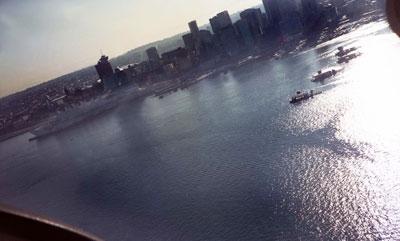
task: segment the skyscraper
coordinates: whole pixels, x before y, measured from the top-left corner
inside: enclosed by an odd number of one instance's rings
[[[281,17],[281,21],[287,21],[288,18],[294,18],[292,17],[297,16],[302,12],[300,11],[301,5],[300,0],[280,0],[279,2],[279,6]]]
[[[303,12],[303,15],[306,20],[311,21],[317,17],[318,15],[318,4],[316,0],[301,0]]]
[[[105,78],[113,75],[113,70],[111,65],[109,61],[108,60],[108,56],[102,55],[96,66],[95,64],[95,67],[100,79],[101,79],[103,82]]]
[[[228,12],[229,11],[225,11],[218,14],[210,20],[210,23],[214,33],[216,36],[219,43],[218,45],[222,47],[222,48],[228,55],[232,55],[236,53],[239,49],[239,45],[237,33],[234,26],[233,27],[232,21]]]
[[[239,51],[239,47],[240,47],[236,30],[233,25],[230,25],[220,29],[218,34],[217,36],[223,49],[227,55],[228,54],[230,56],[234,55]]]
[[[280,22],[282,18],[278,2],[278,0],[263,0],[263,4],[266,12],[269,18],[272,25],[277,26]]]
[[[95,67],[100,78],[104,89],[106,90],[115,88],[116,86],[117,88],[117,83],[116,79],[114,75],[114,72],[110,63],[107,56],[103,55],[98,62],[98,63]]]
[[[190,32],[192,33],[194,39],[199,39],[199,29],[196,21],[193,21],[189,23]]]
[[[248,9],[240,13],[240,15],[241,19],[245,21],[248,25],[251,33],[254,39],[260,39],[264,34],[265,29],[262,17],[262,13],[260,9]]]
[[[248,24],[245,20],[241,19],[234,23],[239,35],[239,38],[242,44],[243,44],[247,47],[254,46],[255,42],[254,38],[251,32]]]
[[[210,19],[210,23],[214,34],[219,34],[217,33],[221,30],[220,29],[233,25],[229,14],[228,11],[225,11],[218,14],[214,17]]]
[[[213,37],[210,31],[206,30],[200,30],[199,33],[201,45],[200,48],[200,56],[202,59],[206,59],[214,55],[216,51],[213,40]]]
[[[194,49],[199,55],[201,51],[200,49],[201,45],[201,41],[200,36],[199,29],[196,21],[193,21],[188,24],[190,29],[192,38],[193,38]]]
[[[279,7],[281,15],[281,21],[279,25],[281,33],[286,36],[290,36],[295,35],[300,33],[304,30],[303,26],[301,8],[301,4],[300,0],[280,0],[279,5]]]

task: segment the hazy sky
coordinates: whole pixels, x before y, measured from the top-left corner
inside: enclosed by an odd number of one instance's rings
[[[226,10],[232,13],[247,7],[261,4],[261,0],[99,0],[0,0],[0,96],[4,96],[73,71],[96,63],[100,54],[100,49],[109,56],[115,57],[141,45],[173,35],[188,30],[187,23],[195,18],[200,25],[207,23],[210,17],[221,11]]]

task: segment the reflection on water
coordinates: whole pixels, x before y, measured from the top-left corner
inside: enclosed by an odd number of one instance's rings
[[[300,136],[318,132],[332,137],[323,139],[318,143],[312,143],[294,149],[284,155],[288,165],[283,167],[292,171],[285,173],[282,190],[293,189],[290,194],[292,201],[287,203],[293,212],[298,212],[298,228],[311,227],[314,238],[323,239],[330,236],[336,239],[369,240],[399,240],[400,208],[399,200],[400,194],[399,178],[400,158],[400,115],[395,106],[399,96],[399,87],[397,62],[400,43],[397,37],[392,34],[383,34],[372,37],[365,38],[357,42],[361,49],[363,56],[347,66],[345,74],[337,78],[335,88],[329,90],[317,100],[292,109],[287,119],[283,122],[292,134]],[[300,207],[294,206],[300,201]]]
[[[164,240],[400,240],[400,234],[400,116],[396,106],[400,88],[396,65],[400,48],[400,40],[390,32],[384,23],[373,24],[290,58],[260,62],[200,83],[163,99],[149,98],[123,106],[112,112],[40,142],[27,143],[28,134],[0,144],[0,200],[4,202],[51,216],[76,225],[108,240]],[[362,56],[343,66],[344,70],[332,79],[321,83],[311,83],[310,78],[320,69],[339,68],[334,55],[338,46],[358,46]],[[298,105],[289,105],[288,98],[298,89],[323,91],[322,95]]]

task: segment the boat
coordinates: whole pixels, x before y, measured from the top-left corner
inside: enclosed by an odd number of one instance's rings
[[[296,96],[293,97],[288,101],[292,104],[300,102],[312,98],[317,95],[322,94],[322,92],[315,92],[312,90],[308,93],[302,93],[302,92],[298,90],[296,93]]]
[[[336,75],[337,73],[337,71],[335,70],[333,70],[322,73],[321,69],[316,76],[313,76],[312,80],[310,81],[315,82],[323,81],[331,77]]]
[[[354,47],[347,49],[342,48],[344,47],[340,47],[339,46],[338,51],[336,54],[337,57],[343,57],[351,53],[352,52],[356,51],[357,49],[358,48]]]
[[[352,60],[360,56],[362,54],[358,53],[355,53],[345,56],[339,58],[337,62],[339,64],[345,63],[349,63]]]
[[[100,114],[116,106],[117,102],[111,100],[99,101],[95,102],[97,103],[84,104],[80,106],[76,106],[64,112],[59,113],[53,116],[48,120],[46,124],[29,132],[35,136],[28,141],[33,141],[50,136],[90,118]]]
[[[47,122],[42,126],[38,128],[31,131],[34,137],[28,140],[31,141],[38,140],[52,135],[62,131],[68,128],[95,117],[101,114],[111,110],[116,107],[120,104],[125,102],[130,101],[136,98],[142,97],[150,94],[152,90],[150,89],[140,89],[130,89],[120,90],[115,92],[111,91],[108,91],[100,97],[88,103],[83,103],[74,106],[70,108],[63,112],[58,113],[49,118]]]

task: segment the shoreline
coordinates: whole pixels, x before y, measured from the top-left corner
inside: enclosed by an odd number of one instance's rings
[[[11,132],[0,136],[0,143],[4,142],[15,137],[25,134],[46,124],[47,120],[42,121],[34,125],[27,127],[26,127],[22,129]]]
[[[194,69],[182,74],[182,75],[153,85],[146,88],[141,93],[137,90],[130,93],[136,96],[120,96],[122,100],[114,102],[115,107],[127,101],[134,101],[140,98],[145,98],[154,95],[157,97],[163,97],[172,93],[179,89],[184,90],[201,81],[208,78],[215,78],[228,71],[233,71],[256,62],[270,60],[274,58],[283,59],[301,53],[304,49],[317,47],[319,45],[346,34],[357,29],[362,26],[369,23],[382,21],[385,17],[381,11],[373,11],[363,15],[358,19],[352,21],[346,20],[339,23],[335,28],[327,28],[319,32],[311,33],[306,38],[303,34],[301,37],[285,43],[280,43],[272,41],[265,43],[253,50],[249,51],[245,51],[237,56],[231,58],[220,63],[216,66],[215,61],[211,59],[201,64]],[[0,143],[28,132],[40,127],[48,121],[44,120],[34,125],[18,130],[0,136]],[[327,38],[326,33],[331,31],[335,34]],[[116,94],[121,94],[121,89],[112,92]],[[340,29],[340,33],[335,31]],[[163,94],[156,94],[160,92]]]
[[[223,63],[219,66],[207,67],[201,70],[197,69],[182,75],[182,76],[170,81],[183,79],[183,85],[188,82],[188,86],[184,86],[184,89],[204,79],[209,78],[213,78],[226,71],[232,71],[253,63],[260,61],[270,60],[274,58],[282,59],[290,57],[300,53],[306,49],[310,48],[314,48],[322,44],[356,30],[362,26],[370,23],[383,21],[385,17],[383,12],[376,10],[364,14],[359,18],[352,21],[346,19],[333,28],[326,28],[318,32],[312,33],[306,37],[303,35],[298,38],[283,44],[272,41],[259,46],[257,49],[243,53]],[[206,64],[210,64],[211,60],[204,63]],[[333,33],[329,36],[328,32],[332,32]],[[200,78],[205,75],[208,77]]]

